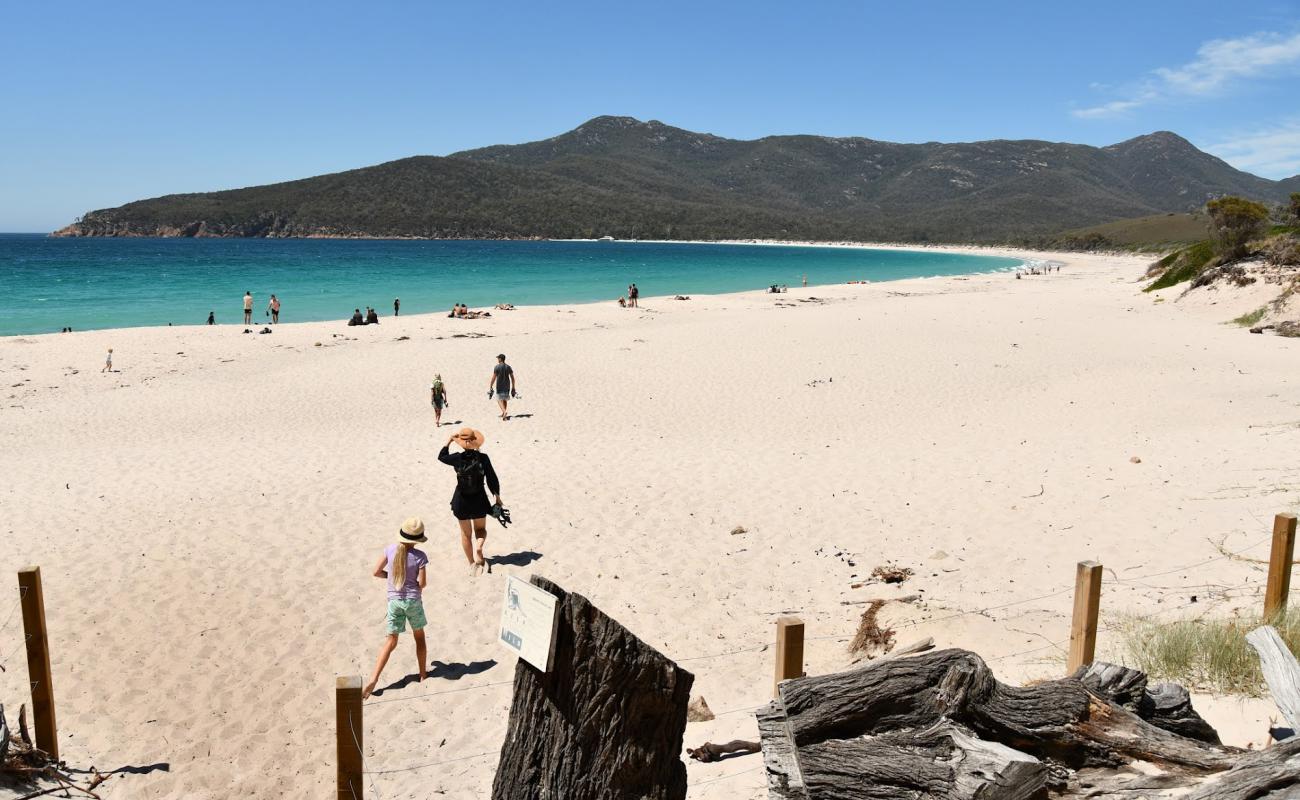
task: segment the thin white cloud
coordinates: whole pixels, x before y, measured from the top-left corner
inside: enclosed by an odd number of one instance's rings
[[[1220,157],[1237,168],[1267,177],[1278,179],[1300,174],[1300,120],[1294,120],[1286,124],[1266,129],[1243,133],[1226,138],[1218,143],[1208,145],[1203,149]]]
[[[1077,118],[1092,119],[1116,116],[1156,101],[1174,97],[1199,97],[1220,93],[1237,81],[1279,74],[1300,65],[1300,33],[1289,35],[1265,32],[1232,39],[1212,40],[1201,45],[1194,60],[1179,67],[1158,69],[1141,81],[1123,98],[1093,107],[1076,109],[1071,112]]]
[[[1123,100],[1114,101],[1098,106],[1076,110],[1072,112],[1074,116],[1085,119],[1104,118],[1118,115],[1142,105],[1144,101],[1139,99]]]

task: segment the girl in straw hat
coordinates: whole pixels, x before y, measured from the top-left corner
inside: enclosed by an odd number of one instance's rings
[[[460,526],[463,550],[470,565],[472,574],[481,574],[486,564],[483,552],[486,536],[486,518],[492,509],[485,488],[491,492],[497,504],[502,504],[499,480],[487,455],[481,451],[485,436],[479,431],[466,427],[450,438],[439,454],[439,461],[455,468],[457,481],[451,502],[451,509]],[[452,453],[449,447],[455,443],[461,448],[461,452]],[[477,540],[476,548],[472,540]]]
[[[380,676],[398,642],[398,637],[409,623],[415,640],[419,680],[423,681],[426,676],[426,643],[423,630],[426,625],[426,618],[422,603],[422,590],[427,584],[426,567],[428,563],[428,556],[414,545],[427,541],[423,523],[417,516],[406,520],[402,526],[396,541],[388,545],[375,567],[374,576],[387,579],[388,597],[386,624],[387,635],[370,679],[363,691],[363,698],[368,698],[374,691]]]

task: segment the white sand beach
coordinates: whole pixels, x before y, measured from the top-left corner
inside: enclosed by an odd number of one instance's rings
[[[383,635],[384,585],[368,572],[405,517],[420,514],[428,524],[430,680],[388,690],[365,705],[366,795],[378,798],[487,797],[505,728],[514,664],[495,639],[504,575],[538,573],[582,595],[689,670],[718,719],[687,725],[686,746],[757,736],[751,710],[771,698],[774,620],[791,613],[806,621],[808,673],[845,669],[863,599],[920,595],[881,611],[902,646],[925,636],[983,654],[1003,681],[1062,675],[1076,561],[1105,564],[1098,657],[1117,659],[1121,615],[1193,616],[1260,607],[1264,565],[1223,556],[1220,548],[1266,559],[1273,513],[1295,509],[1300,491],[1300,377],[1295,340],[1253,335],[1225,322],[1259,304],[1256,297],[1188,302],[1140,292],[1145,257],[1013,253],[1065,262],[1061,272],[1018,280],[1008,273],[673,299],[645,296],[638,310],[607,304],[522,308],[477,321],[410,315],[355,329],[338,322],[278,325],[272,335],[241,335],[241,325],[136,329],[0,338],[0,579],[34,563],[43,570],[63,757],[74,767],[147,768],[109,779],[104,798],[322,797],[333,790],[335,676],[368,673]],[[445,418],[482,429],[516,523],[505,531],[489,519],[488,555],[506,558],[488,576],[470,577],[448,507],[454,478],[435,456],[455,427],[434,428],[427,387],[435,371],[444,376],[452,403]],[[760,756],[688,765],[692,798],[764,798]],[[1230,744],[1264,743],[1272,703],[1196,696],[1197,706]],[[0,628],[0,700],[27,697],[20,622]],[[496,420],[486,389],[496,353],[507,353],[522,393],[510,422]],[[885,562],[916,571],[902,586],[854,586]],[[405,636],[379,685],[401,681],[416,665]],[[118,372],[100,374],[108,346]]]

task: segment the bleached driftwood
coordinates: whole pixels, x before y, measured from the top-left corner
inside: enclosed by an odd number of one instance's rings
[[[1300,731],[1300,664],[1275,629],[1271,626],[1263,626],[1248,633],[1246,639],[1258,655],[1265,680],[1276,705],[1290,724],[1292,731]]]

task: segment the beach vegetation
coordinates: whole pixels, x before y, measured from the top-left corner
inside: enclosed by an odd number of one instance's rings
[[[1249,327],[1254,325],[1260,321],[1268,312],[1268,306],[1262,306],[1252,311],[1244,314],[1232,320],[1232,323],[1244,327]]]
[[[1276,266],[1300,266],[1300,232],[1295,233],[1287,232],[1272,236],[1265,240],[1260,249],[1261,254],[1267,262]]]
[[[1294,192],[1289,195],[1289,202],[1287,208],[1288,221],[1293,225],[1300,226],[1300,192]]]
[[[1268,208],[1263,204],[1237,196],[1227,196],[1208,202],[1206,207],[1220,258],[1224,261],[1237,259],[1248,255],[1250,242],[1259,237],[1264,231],[1269,218]]]
[[[1153,283],[1146,287],[1145,291],[1154,291],[1170,287],[1197,277],[1206,269],[1218,263],[1216,244],[1210,240],[1205,240],[1170,253],[1155,263],[1149,272],[1159,275]]]
[[[1129,615],[1120,619],[1119,628],[1126,663],[1146,673],[1153,680],[1173,681],[1191,688],[1225,694],[1261,696],[1266,690],[1257,656],[1245,639],[1246,634],[1263,624],[1273,625],[1292,652],[1300,652],[1300,612],[1280,615],[1266,623],[1258,617],[1238,617],[1160,621],[1149,616]]]

